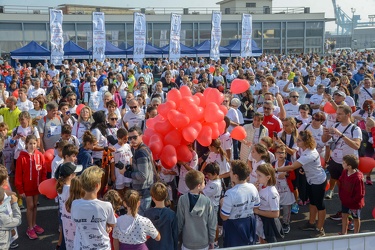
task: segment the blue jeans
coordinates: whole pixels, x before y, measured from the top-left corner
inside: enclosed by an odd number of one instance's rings
[[[148,189],[144,189],[139,191],[140,195],[142,196],[140,205],[138,213],[139,214],[142,216],[144,216],[145,211],[150,208],[152,199],[150,194],[150,190]]]

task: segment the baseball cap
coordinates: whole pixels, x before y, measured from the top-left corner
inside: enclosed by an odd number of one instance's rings
[[[342,91],[338,90],[339,91],[335,91],[334,94],[335,96],[336,94],[346,98],[346,94]]]
[[[56,170],[55,174],[55,178],[57,179],[60,177],[66,177],[74,173],[78,173],[82,171],[83,167],[82,165],[76,165],[70,162],[66,162],[68,163],[61,164]]]

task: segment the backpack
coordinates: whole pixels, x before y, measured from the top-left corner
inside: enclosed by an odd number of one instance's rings
[[[369,133],[365,130],[362,130],[362,140],[360,144],[360,148],[358,149],[358,153],[359,157],[373,157],[374,153],[374,150],[372,145],[373,144],[368,141],[370,137]]]

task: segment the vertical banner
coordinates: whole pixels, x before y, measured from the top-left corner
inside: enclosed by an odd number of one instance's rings
[[[87,32],[86,30],[87,39],[87,43],[86,48],[88,49],[92,48],[93,44],[92,45],[93,40],[92,31],[88,30]]]
[[[133,56],[133,60],[136,62],[142,63],[145,56],[146,38],[146,21],[145,14],[139,13],[134,13],[134,39]]]
[[[63,60],[64,60],[64,52],[63,47],[64,49],[63,28],[62,30],[63,15],[62,10],[60,10],[50,9],[50,34],[51,52],[51,56],[50,60],[52,64],[59,65],[61,65]]]
[[[249,14],[243,14],[242,17],[242,25],[241,44],[241,51],[240,56],[244,58],[249,57],[252,55],[252,16]]]
[[[93,26],[93,36],[92,34],[93,40],[92,38],[93,42],[92,52],[93,60],[96,60],[100,62],[104,62],[105,58],[105,49],[106,39],[105,24],[104,13],[102,12],[93,12],[92,18]]]
[[[167,45],[168,44],[167,35],[168,30],[160,30],[160,42],[159,47],[163,47]]]
[[[220,53],[219,49],[221,41],[222,32],[221,25],[221,18],[222,20],[221,12],[217,11],[213,11],[212,14],[212,22],[211,39],[210,58],[215,60],[216,61],[220,59]]]
[[[111,31],[111,36],[112,44],[117,47],[118,46],[119,32],[120,31]]]
[[[171,13],[171,23],[170,34],[169,53],[169,58],[171,61],[178,62],[181,56],[180,57],[181,51],[180,45],[181,25],[181,15]]]

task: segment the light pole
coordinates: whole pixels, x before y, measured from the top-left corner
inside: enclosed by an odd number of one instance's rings
[[[356,11],[356,10],[355,8],[351,8],[352,16],[352,25],[351,40],[351,47],[353,51],[354,49],[353,43],[354,39],[354,21],[355,23],[354,19],[354,15]]]

